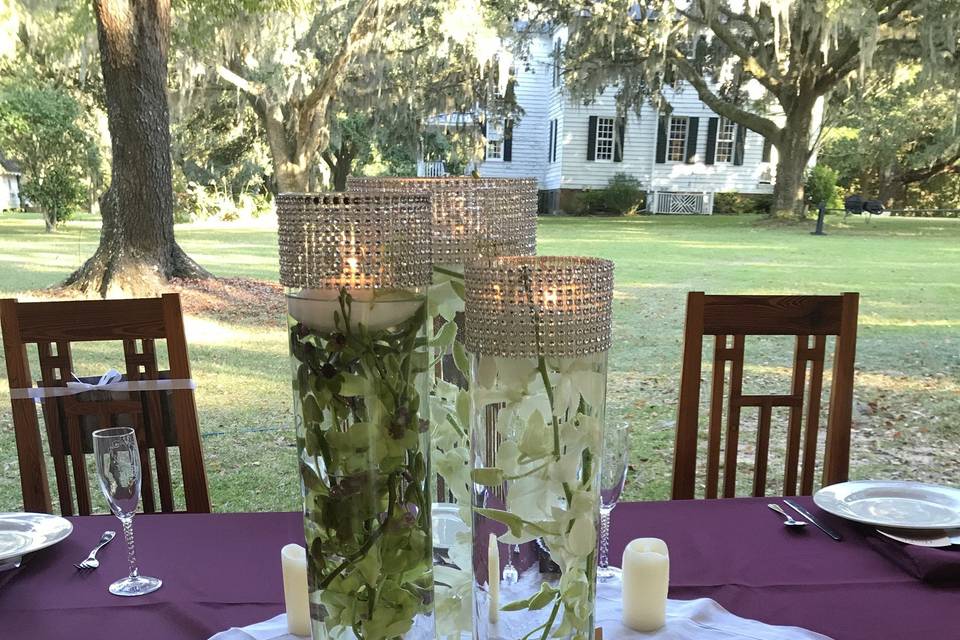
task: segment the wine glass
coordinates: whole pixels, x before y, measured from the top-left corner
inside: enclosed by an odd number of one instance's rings
[[[141,484],[141,465],[135,432],[131,427],[101,429],[93,432],[94,453],[100,487],[113,512],[121,521],[128,551],[129,575],[109,585],[110,593],[120,596],[137,596],[150,593],[160,588],[163,583],[159,578],[140,576],[136,563],[132,523],[139,500]]]
[[[629,424],[618,424],[604,429],[603,455],[600,473],[600,488],[601,502],[600,506],[601,526],[600,551],[597,575],[598,582],[608,582],[619,579],[622,569],[608,565],[610,516],[620,497],[625,483],[629,453]]]

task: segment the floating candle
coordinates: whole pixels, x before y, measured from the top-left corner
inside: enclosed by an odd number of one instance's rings
[[[395,326],[410,318],[424,303],[423,297],[399,291],[384,292],[366,289],[356,289],[349,292],[352,299],[351,308],[351,328],[363,324],[370,331],[380,330]],[[342,314],[340,302],[340,291],[336,289],[303,289],[299,291],[291,291],[287,297],[289,315],[312,330],[323,332],[332,332],[336,330],[335,314]]]

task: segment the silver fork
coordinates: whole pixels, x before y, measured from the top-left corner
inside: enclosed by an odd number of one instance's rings
[[[116,534],[114,531],[105,531],[101,537],[99,542],[95,548],[90,552],[86,559],[81,562],[74,565],[78,570],[93,570],[99,567],[99,562],[96,558],[97,552],[114,538]]]

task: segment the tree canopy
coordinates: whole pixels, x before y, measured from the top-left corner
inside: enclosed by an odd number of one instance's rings
[[[23,169],[22,194],[25,199],[42,210],[48,231],[52,230],[84,204],[87,198],[86,176],[100,172],[100,155],[94,139],[90,136],[91,121],[79,104],[65,91],[48,85],[37,85],[27,82],[19,82],[15,80],[0,84],[0,150],[19,161]]]
[[[888,206],[907,207],[920,199],[925,207],[952,208],[960,203],[945,193],[939,198],[924,193],[932,186],[941,191],[960,178],[960,95],[957,87],[944,83],[929,83],[924,79],[922,70],[915,65],[899,64],[888,72],[874,73],[862,89],[837,97],[829,107],[834,116],[826,134],[821,160],[839,171],[841,185],[850,190],[860,191],[869,198],[878,198]]]
[[[631,0],[612,0],[580,6],[557,0],[535,0],[541,18],[571,27],[563,54],[564,76],[573,93],[589,99],[613,83],[621,104],[635,107],[648,100],[668,112],[670,108],[664,89],[678,79],[684,80],[713,111],[764,136],[779,150],[774,209],[781,214],[796,215],[802,212],[803,174],[817,143],[820,103],[832,90],[863,77],[877,55],[887,53],[921,62],[928,82],[955,77],[957,65],[957,24],[960,13],[956,0],[815,0],[800,2],[781,0],[749,0],[743,3],[724,0],[653,0],[639,4]],[[763,89],[761,105],[757,105],[758,87]]]
[[[322,156],[336,164],[336,154],[349,150],[341,135],[329,151],[332,136],[344,133],[343,115],[368,114],[373,120],[416,133],[419,122],[434,106],[449,111],[472,111],[484,97],[484,80],[499,43],[497,32],[486,25],[481,1],[346,0],[326,3],[291,1],[279,6],[269,3],[231,0],[185,4],[177,37],[182,58],[175,65],[185,92],[190,86],[213,82],[230,85],[242,93],[259,118],[268,143],[279,191],[305,191],[317,185]]]

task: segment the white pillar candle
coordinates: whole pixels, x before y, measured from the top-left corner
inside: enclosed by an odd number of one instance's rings
[[[632,629],[646,632],[658,630],[664,625],[669,579],[669,558],[667,545],[663,540],[655,538],[639,538],[630,542],[624,550],[622,561],[622,573],[623,623]]]
[[[499,599],[500,573],[500,561],[497,537],[494,533],[490,533],[488,544],[488,582],[489,604],[488,616],[491,623],[495,623],[498,621]]]
[[[281,549],[281,558],[283,578],[285,604],[287,619],[288,632],[294,635],[307,636],[311,634],[310,625],[306,551],[302,546],[295,544],[288,544]]]

